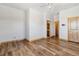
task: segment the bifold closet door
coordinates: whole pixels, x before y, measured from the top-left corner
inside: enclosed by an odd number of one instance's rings
[[[79,42],[79,18],[77,17],[71,17],[73,18],[69,18],[68,21],[69,21],[68,24],[68,33],[69,39],[68,37],[69,41],[78,42]]]
[[[79,42],[79,16],[77,19],[77,35],[78,37],[77,42]]]

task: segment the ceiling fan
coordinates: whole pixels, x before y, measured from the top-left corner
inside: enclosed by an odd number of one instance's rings
[[[52,8],[53,3],[52,5],[52,3],[48,3],[44,5],[39,6],[41,7],[45,7]]]

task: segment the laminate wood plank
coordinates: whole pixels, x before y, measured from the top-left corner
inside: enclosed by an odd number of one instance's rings
[[[29,42],[26,40],[14,41],[2,43],[0,45],[0,56],[79,56],[79,43],[70,42],[61,40],[55,37],[54,38],[50,38],[37,40],[32,42]]]

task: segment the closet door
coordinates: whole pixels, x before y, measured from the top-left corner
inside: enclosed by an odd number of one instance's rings
[[[68,20],[68,37],[69,41],[72,41],[73,37],[72,33],[73,35],[73,33],[71,29],[71,23],[72,21],[70,17]]]
[[[77,42],[78,38],[78,33],[77,28],[78,26],[77,25],[78,21],[77,23],[77,18],[73,17],[71,18],[69,18],[69,35],[68,33],[69,37],[69,41]]]
[[[79,42],[79,16],[77,19],[77,33],[78,39],[77,37],[77,42]]]

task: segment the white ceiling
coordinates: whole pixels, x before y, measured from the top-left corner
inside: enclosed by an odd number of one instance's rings
[[[62,10],[67,9],[72,7],[77,6],[79,5],[79,3],[50,3],[49,6],[51,6],[51,8],[48,8],[48,4],[49,3],[0,3],[0,4],[12,7],[20,9],[25,10],[29,8],[35,8],[40,10],[44,12],[49,12],[47,13],[53,14],[57,13]]]

